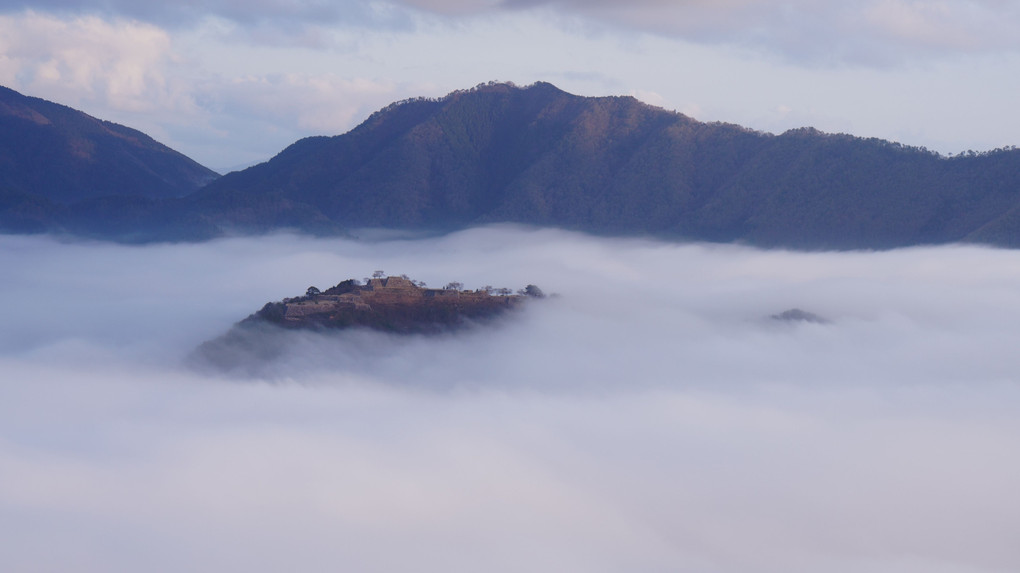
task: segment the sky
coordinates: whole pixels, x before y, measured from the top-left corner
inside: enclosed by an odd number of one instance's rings
[[[1020,114],[1014,112],[1020,81],[1020,4],[1010,0],[863,0],[852,2],[821,0],[355,0],[192,0],[185,2],[139,2],[127,0],[0,0],[0,84],[27,94],[51,100],[139,129],[219,172],[268,159],[302,136],[342,134],[390,102],[417,96],[437,97],[487,81],[550,82],[569,92],[587,96],[626,95],[706,121],[723,121],[775,133],[802,126],[869,137],[880,137],[949,154],[1020,144]]]
[[[6,572],[437,571],[494,571],[772,573],[1000,573],[1020,570],[1018,481],[1020,300],[1020,251],[964,246],[842,253],[763,251],[744,247],[594,238],[562,231],[496,226],[418,240],[317,239],[284,235],[145,247],[0,235],[0,298],[6,305],[0,337],[0,569]],[[489,327],[438,337],[395,337],[364,332],[313,333],[273,339],[285,351],[245,369],[219,370],[190,359],[194,349],[266,303],[379,270],[441,285],[457,279],[469,288],[533,284],[557,294]],[[796,306],[829,319],[829,323],[781,323],[768,317]]]

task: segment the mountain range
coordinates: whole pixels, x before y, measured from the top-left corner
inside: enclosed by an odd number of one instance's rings
[[[599,234],[630,235],[814,249],[880,248],[965,241],[1020,247],[1020,150],[1012,148],[947,157],[919,147],[804,128],[774,135],[724,123],[706,123],[626,97],[580,97],[543,82],[524,87],[492,82],[435,99],[418,98],[390,104],[344,135],[301,139],[265,163],[220,177],[135,131],[94,119],[64,107],[4,91],[0,111],[4,132],[0,158],[0,227],[15,231],[48,230],[123,240],[197,240],[229,233],[258,233],[282,229],[329,235],[367,226],[442,232],[496,222],[551,226]]]

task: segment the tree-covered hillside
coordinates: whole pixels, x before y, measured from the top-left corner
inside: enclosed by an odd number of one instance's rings
[[[484,85],[437,100],[413,100],[390,105],[347,134],[301,140],[269,162],[218,180],[192,198],[203,206],[229,195],[271,203],[289,200],[288,209],[301,208],[339,226],[449,229],[489,222],[513,222],[564,227],[598,233],[649,234],[671,237],[814,248],[881,247],[978,239],[1014,245],[1008,230],[1020,197],[1020,151],[1012,149],[948,158],[928,151],[879,140],[826,134],[810,129],[795,130],[776,136],[726,124],[701,122],[624,97],[586,98],[569,94],[541,82],[523,89],[507,84]],[[229,208],[215,215],[225,222],[237,222]],[[263,216],[274,218],[279,212],[269,208]]]
[[[28,97],[0,86],[0,189],[8,195],[19,194],[62,204],[114,195],[154,198],[181,197],[191,193],[217,177],[215,173],[138,131],[113,123],[97,119],[74,109],[37,98]]]
[[[111,197],[103,177],[62,166],[85,190],[68,185],[18,182],[0,172],[0,229],[19,232],[52,230],[122,240],[199,240],[227,233],[259,233],[283,229],[330,235],[361,226],[443,231],[499,222],[552,226],[603,234],[641,235],[801,248],[880,248],[965,241],[1020,247],[1020,151],[1013,148],[951,157],[882,140],[823,133],[806,127],[775,136],[728,124],[702,122],[625,97],[584,97],[568,94],[545,82],[525,87],[493,83],[434,99],[419,98],[389,105],[346,134],[302,139],[265,163],[223,177],[184,197],[177,197],[210,173],[170,159],[175,156],[144,135],[81,115],[69,123],[97,130],[93,147],[69,144],[70,136],[40,144],[31,161],[70,154],[116,158],[112,165],[135,165],[141,171],[129,177],[110,167],[111,177],[133,191]],[[40,130],[59,115],[38,102],[32,108],[0,107],[8,122],[34,122]],[[179,182],[173,189],[142,183],[140,172]],[[0,165],[18,163],[16,151],[0,151]],[[49,103],[64,114],[74,111]]]

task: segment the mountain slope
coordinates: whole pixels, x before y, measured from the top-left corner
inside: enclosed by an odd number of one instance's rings
[[[1020,217],[1020,150],[1006,150],[951,158],[889,142],[799,129],[776,136],[725,124],[707,124],[624,97],[587,98],[569,94],[541,82],[525,88],[493,83],[433,100],[409,100],[386,107],[346,135],[302,139],[266,163],[221,178],[186,200],[217,224],[268,227],[280,213],[273,204],[312,215],[320,227],[328,222],[341,227],[375,226],[447,230],[492,221],[556,226],[598,233],[635,234],[810,248],[863,248],[973,240],[1020,246],[1020,236],[1014,232]],[[266,206],[258,213],[237,210],[252,202]]]
[[[0,86],[0,192],[64,205],[105,196],[117,195],[155,199],[183,197],[217,177],[215,173],[136,130],[94,118],[75,109],[25,95]]]
[[[352,228],[375,227],[445,231],[496,221],[551,226],[603,234],[638,235],[812,249],[880,248],[965,241],[1020,247],[1020,151],[1012,148],[952,158],[882,140],[827,134],[806,127],[775,136],[727,124],[702,122],[625,97],[580,97],[540,82],[524,89],[510,84],[487,84],[436,99],[412,99],[387,106],[344,135],[301,139],[268,162],[220,178],[188,195],[213,173],[135,131],[98,120],[65,107],[0,89],[0,229],[17,232],[56,231],[125,241],[200,240],[228,233],[260,233],[283,229],[332,235]]]

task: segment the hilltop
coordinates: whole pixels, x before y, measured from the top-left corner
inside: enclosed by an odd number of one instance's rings
[[[509,289],[487,287],[475,290],[464,290],[460,283],[453,282],[442,288],[430,288],[405,276],[376,277],[364,281],[349,279],[323,291],[311,286],[304,295],[265,304],[261,309],[238,323],[223,335],[200,345],[191,358],[195,364],[225,369],[250,368],[281,353],[281,348],[294,340],[285,338],[286,331],[307,330],[322,332],[361,329],[401,335],[418,334],[431,335],[459,330],[488,323],[501,316],[519,309],[529,300],[544,298],[544,293],[534,284],[514,292]]]
[[[497,316],[516,307],[528,298],[542,297],[541,290],[531,284],[516,295],[509,289],[497,289],[461,290],[459,283],[451,283],[443,288],[429,288],[405,276],[374,277],[363,284],[355,279],[349,279],[324,291],[311,286],[304,296],[287,298],[280,302],[270,303],[241,323],[266,322],[287,328],[339,328],[362,327],[401,333],[435,332],[466,325]]]

